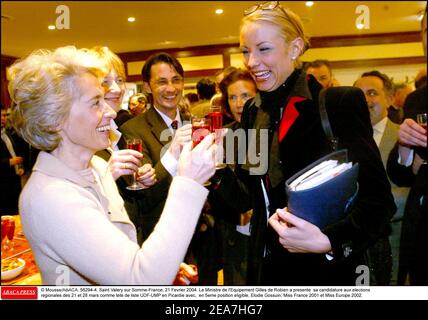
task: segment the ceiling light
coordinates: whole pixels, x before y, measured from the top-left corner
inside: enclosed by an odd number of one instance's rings
[[[364,28],[364,24],[359,23],[359,24],[356,25],[356,27],[357,29],[362,30]]]
[[[308,1],[304,4],[308,7],[312,7],[314,4],[314,2],[312,1]]]
[[[57,28],[53,25],[49,25],[48,28],[50,30],[54,30]]]
[[[223,13],[224,12],[223,9],[216,9],[215,13],[219,15]]]
[[[130,22],[134,22],[136,20],[135,17],[129,17],[127,20]]]

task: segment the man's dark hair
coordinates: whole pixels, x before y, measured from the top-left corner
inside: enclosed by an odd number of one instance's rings
[[[161,52],[152,55],[147,59],[142,69],[142,74],[143,82],[149,82],[151,77],[151,67],[156,64],[161,63],[165,63],[171,65],[177,72],[179,74],[183,77],[184,77],[184,71],[182,66],[178,60],[174,57],[165,52]]]
[[[311,67],[315,68],[319,68],[323,66],[326,66],[331,74],[332,74],[331,66],[329,61],[327,60],[323,60],[319,59],[311,62],[305,62],[303,67],[304,71]]]
[[[190,103],[197,103],[199,100],[199,98],[197,94],[193,92],[191,92],[186,94],[185,93],[185,98],[187,98],[188,99]]]
[[[393,88],[393,84],[391,80],[387,75],[375,70],[372,71],[366,72],[361,75],[361,78],[371,76],[379,78],[383,83],[384,87],[385,90],[388,95],[392,96],[393,92],[394,92]]]
[[[211,80],[207,78],[203,78],[197,82],[196,88],[200,99],[210,100],[216,91],[216,83]]]

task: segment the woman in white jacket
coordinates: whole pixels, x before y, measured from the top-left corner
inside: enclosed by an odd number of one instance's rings
[[[115,112],[105,103],[100,80],[106,73],[100,60],[89,52],[71,47],[63,47],[52,51],[36,51],[26,58],[15,63],[9,70],[9,90],[12,100],[12,120],[15,128],[28,143],[41,150],[31,176],[20,197],[20,211],[23,228],[32,248],[45,285],[85,285],[89,284],[106,285],[167,285],[172,283],[183,259],[208,192],[202,185],[215,171],[214,161],[215,147],[212,136],[208,137],[192,151],[191,142],[184,145],[178,167],[178,175],[174,178],[162,216],[152,234],[140,248],[137,243],[135,227],[129,219],[113,178],[105,161],[95,156],[95,152],[109,146],[109,123],[115,116]]]

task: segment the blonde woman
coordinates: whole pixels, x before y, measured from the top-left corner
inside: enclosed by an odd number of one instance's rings
[[[178,176],[173,179],[167,201],[161,217],[154,231],[141,247],[137,243],[135,227],[129,219],[113,178],[105,161],[94,155],[97,150],[105,149],[109,144],[110,124],[116,113],[105,101],[101,81],[107,73],[104,63],[91,53],[71,47],[64,47],[51,51],[38,51],[15,63],[9,70],[9,91],[13,102],[12,121],[16,130],[28,143],[41,150],[31,176],[20,197],[20,211],[23,228],[32,248],[45,285],[131,285],[148,284],[166,285],[172,283],[183,259],[208,192],[202,185],[214,172],[213,138],[209,137],[195,149],[191,150],[191,144],[185,146],[179,160]],[[193,162],[196,157],[205,161]]]
[[[243,53],[245,66],[252,76],[259,91],[255,98],[247,102],[241,117],[241,125],[246,130],[254,129],[259,135],[263,128],[268,135],[269,145],[259,147],[267,149],[269,167],[265,173],[250,174],[250,164],[239,165],[236,172],[247,188],[240,188],[241,184],[231,182],[226,171],[218,189],[225,198],[233,196],[230,202],[241,213],[253,207],[248,271],[250,284],[287,285],[356,285],[356,267],[364,263],[363,254],[366,249],[379,235],[388,230],[388,223],[395,210],[395,205],[377,147],[372,137],[372,131],[364,95],[361,90],[351,87],[329,88],[326,96],[328,113],[334,134],[339,138],[339,147],[348,149],[350,160],[360,164],[359,185],[359,196],[349,215],[337,223],[322,229],[294,215],[287,211],[287,197],[285,193],[285,181],[306,166],[332,151],[322,126],[318,105],[318,95],[322,87],[313,76],[307,75],[299,68],[298,60],[308,47],[309,43],[300,18],[290,10],[273,1],[253,6],[245,10],[240,29],[240,47]]]

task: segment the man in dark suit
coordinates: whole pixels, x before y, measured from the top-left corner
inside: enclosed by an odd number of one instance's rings
[[[423,285],[428,285],[428,217],[427,213],[428,183],[427,148],[427,129],[415,122],[417,114],[427,112],[427,87],[425,85],[408,95],[404,108],[404,122],[400,125],[399,136],[399,142],[389,156],[387,167],[388,173],[392,181],[398,185],[405,186],[411,186],[404,213],[400,246],[400,257],[398,275],[398,284]],[[426,9],[422,22],[422,36],[424,52],[426,57],[427,25],[427,14]]]
[[[18,214],[18,201],[21,190],[21,178],[26,172],[26,168],[28,168],[29,154],[29,147],[16,133],[12,128],[7,128],[7,111],[2,106],[1,113],[1,129],[0,152],[1,157],[0,162],[0,211],[1,215],[13,215]]]
[[[140,243],[151,234],[162,212],[172,178],[175,174],[176,166],[182,146],[191,140],[191,124],[183,125],[187,119],[177,110],[181,99],[184,86],[184,71],[178,60],[165,53],[157,53],[148,58],[142,70],[142,74],[145,91],[153,96],[153,107],[123,124],[120,129],[123,135],[120,144],[122,145],[127,138],[141,138],[143,143],[143,163],[149,163],[154,167],[158,183],[151,188],[140,191],[134,191],[139,207],[137,215],[130,218],[136,226]]]
[[[387,75],[375,70],[363,73],[361,77],[355,82],[354,86],[358,87],[364,92],[370,113],[370,120],[373,127],[373,137],[378,147],[381,154],[382,162],[385,168],[389,154],[397,141],[398,135],[399,125],[391,121],[388,117],[388,108],[391,104],[393,92],[393,84]],[[371,284],[382,285],[389,285],[392,278],[396,283],[396,271],[398,268],[398,252],[401,224],[401,220],[404,209],[404,204],[408,194],[408,188],[392,185],[392,192],[398,209],[391,224],[392,232],[390,232],[391,244],[387,233],[380,239],[368,250],[370,267],[372,268],[372,272],[373,280]]]

